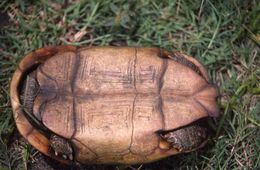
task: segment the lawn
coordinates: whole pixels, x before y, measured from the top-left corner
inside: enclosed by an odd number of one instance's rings
[[[51,45],[63,45],[67,44],[79,46],[103,45],[138,46],[154,46],[161,47],[174,51],[179,51],[193,56],[201,62],[207,69],[213,83],[217,85],[220,93],[219,102],[221,113],[220,117],[211,121],[211,126],[213,130],[211,139],[206,147],[198,151],[171,157],[151,164],[125,167],[128,169],[152,170],[181,169],[255,169],[260,168],[260,0],[202,0],[198,1],[188,0],[142,0],[138,1],[114,0],[91,0],[86,2],[78,0],[41,0],[37,1],[29,0],[0,0],[0,7],[0,134],[0,169],[28,169],[27,162],[32,162],[37,153],[29,144],[17,141],[17,132],[12,115],[9,94],[9,84],[13,72],[24,55],[38,48]],[[121,166],[103,166],[99,167],[89,166],[84,169],[117,169]]]

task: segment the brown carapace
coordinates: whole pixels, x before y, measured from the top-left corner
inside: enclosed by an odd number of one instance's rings
[[[77,162],[83,164],[134,164],[151,162],[175,154],[192,151],[205,145],[208,138],[208,130],[205,120],[210,117],[218,117],[218,110],[216,99],[218,94],[215,86],[210,83],[206,70],[198,61],[193,58],[178,52],[169,52],[163,49],[157,48],[117,47],[85,47],[79,48],[72,46],[43,47],[25,56],[14,73],[11,83],[11,98],[13,111],[16,124],[19,131],[36,149],[49,156],[64,163],[70,163]]]

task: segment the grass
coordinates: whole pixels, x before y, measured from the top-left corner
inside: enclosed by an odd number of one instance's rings
[[[24,55],[29,52],[40,47],[51,45],[71,44],[79,46],[88,45],[112,45],[116,44],[134,46],[157,46],[172,50],[180,51],[192,55],[205,65],[214,83],[218,85],[221,96],[219,102],[221,110],[221,117],[212,121],[212,127],[214,131],[212,139],[207,147],[202,150],[169,158],[149,165],[142,165],[141,170],[160,169],[255,169],[260,168],[260,64],[260,3],[256,0],[229,0],[225,1],[215,0],[203,0],[199,1],[183,0],[155,0],[128,1],[124,0],[89,1],[69,0],[30,1],[20,0],[13,1],[3,0],[0,3],[0,92],[0,169],[15,169],[16,163],[18,159],[22,160],[20,167],[26,169],[26,162],[29,158],[30,147],[25,145],[22,149],[22,155],[14,156],[14,152],[9,149],[10,142],[16,129],[12,115],[9,96],[9,83],[13,72]],[[134,166],[127,169],[139,169]]]

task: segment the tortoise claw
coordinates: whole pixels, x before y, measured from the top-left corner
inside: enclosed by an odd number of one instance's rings
[[[56,135],[52,135],[50,139],[50,142],[51,150],[53,150],[55,155],[60,157],[66,160],[68,159],[73,160],[73,150],[71,144],[65,139]]]
[[[67,159],[67,155],[63,154],[62,157],[65,159]]]
[[[73,155],[71,154],[69,154],[69,160],[73,161],[71,160],[73,160]]]

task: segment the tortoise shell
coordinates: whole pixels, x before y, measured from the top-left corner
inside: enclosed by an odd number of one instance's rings
[[[170,146],[169,142],[162,136],[168,132],[180,129],[205,118],[218,116],[218,108],[216,103],[217,91],[215,86],[210,83],[206,70],[198,61],[193,58],[178,52],[171,52],[158,48],[110,47],[83,47],[79,48],[72,46],[58,46],[41,48],[25,56],[14,73],[11,83],[11,100],[15,121],[18,129],[31,145],[46,155],[65,163],[78,162],[83,164],[96,163],[94,164],[114,163],[131,164],[151,162],[174,154],[191,151],[205,144],[203,140],[195,148],[179,149]],[[67,159],[53,151],[50,136],[54,134],[71,144],[73,152],[73,158]],[[185,142],[187,137],[180,137],[180,141]]]

